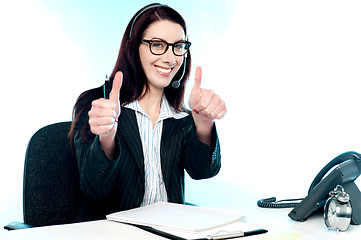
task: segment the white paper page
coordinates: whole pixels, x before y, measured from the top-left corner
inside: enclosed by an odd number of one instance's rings
[[[155,228],[161,231],[163,231],[176,236],[186,239],[191,239],[189,240],[196,239],[205,238],[210,239],[209,236],[212,235],[220,235],[218,234],[224,235],[232,233],[237,233],[250,231],[258,229],[260,229],[260,227],[256,225],[247,223],[244,221],[237,221],[223,226],[208,230],[201,231],[193,233],[189,232],[180,231],[164,229],[164,228]]]
[[[209,208],[163,202],[159,202],[152,205],[141,207],[134,209],[119,212],[107,215],[107,219],[121,222],[147,226],[164,229],[194,233],[214,228],[238,221],[243,219],[243,215],[238,212]]]

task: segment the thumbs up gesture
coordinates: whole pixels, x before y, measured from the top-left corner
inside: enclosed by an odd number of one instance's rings
[[[89,123],[92,134],[100,135],[101,137],[112,136],[114,139],[118,124],[117,122],[120,114],[119,92],[121,88],[123,79],[123,73],[120,71],[118,71],[115,76],[113,82],[112,89],[109,95],[109,99],[105,99],[103,98],[97,99],[92,102],[92,107],[88,114],[89,116]]]
[[[193,110],[192,114],[196,128],[196,130],[198,137],[203,143],[207,144],[211,144],[211,135],[214,122],[214,119],[221,119],[226,114],[227,110],[225,103],[220,97],[220,96],[215,94],[214,90],[208,90],[201,88],[202,70],[200,67],[197,67],[195,75],[195,82],[190,94],[189,105],[192,110]]]
[[[194,118],[199,118],[203,121],[207,121],[209,122],[215,119],[221,119],[226,114],[227,110],[225,103],[220,96],[216,94],[213,90],[208,90],[201,88],[202,71],[201,67],[197,67],[195,75],[195,82],[193,88],[190,93],[189,106],[196,114],[192,114]]]

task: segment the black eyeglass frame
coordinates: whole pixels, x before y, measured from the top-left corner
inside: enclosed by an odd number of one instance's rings
[[[169,43],[163,40],[150,40],[142,39],[141,42],[146,43],[150,44],[149,45],[150,52],[154,55],[162,55],[166,53],[168,50],[170,45],[171,47],[172,45],[172,51],[174,55],[179,56],[184,56],[187,52],[188,54],[189,49],[191,45],[191,42],[187,41],[178,41],[174,43]],[[167,45],[163,53],[154,53],[152,50],[152,44],[159,42],[164,43]],[[174,45],[181,43],[185,44],[185,46],[186,52],[182,54],[176,54],[174,50]]]

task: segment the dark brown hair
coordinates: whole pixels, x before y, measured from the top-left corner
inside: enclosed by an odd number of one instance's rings
[[[184,30],[185,36],[187,36],[187,31],[186,24],[182,16],[175,10],[168,6],[160,4],[150,4],[139,10],[130,21],[124,33],[117,59],[115,66],[110,76],[110,85],[112,85],[115,74],[119,71],[123,71],[123,80],[122,87],[120,90],[120,104],[125,104],[137,99],[142,96],[143,91],[145,86],[147,92],[149,89],[149,85],[140,60],[139,53],[139,47],[145,30],[153,23],[160,20],[169,20],[181,25]],[[189,51],[183,62],[174,78],[176,80],[180,79],[180,86],[175,89],[169,85],[164,89],[164,93],[171,106],[177,111],[181,111],[183,107],[185,88],[187,80],[189,77],[191,65],[191,56]],[[91,90],[83,92],[78,98],[73,109],[73,120],[69,135],[71,143],[74,136],[74,126],[83,112],[91,106],[91,101],[95,100],[95,98],[81,106],[78,107],[80,100],[87,99],[90,94]],[[85,122],[81,136],[86,137],[86,132],[89,126],[89,122]],[[182,70],[185,66],[185,72],[182,78]]]

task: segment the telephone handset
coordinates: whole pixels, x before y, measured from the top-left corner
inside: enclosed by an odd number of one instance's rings
[[[309,216],[320,210],[322,210],[329,195],[329,192],[333,190],[337,185],[341,185],[349,195],[352,208],[352,213],[351,224],[356,225],[361,224],[361,193],[354,182],[361,173],[361,154],[350,151],[351,152],[346,152],[338,156],[328,163],[317,175],[311,184],[307,196],[302,199],[293,199],[278,201],[274,198],[262,199],[257,202],[257,206],[265,208],[295,208],[287,215],[292,219],[298,221],[306,221]]]
[[[317,175],[310,186],[307,197],[306,197],[298,204],[294,208],[288,215],[292,219],[298,221],[305,221],[310,216],[318,210],[322,209],[329,195],[329,192],[333,190],[337,185],[341,185],[349,195],[352,208],[352,213],[351,224],[356,225],[361,224],[361,193],[354,182],[361,173],[361,154],[354,152],[347,152],[338,156],[328,163]]]

